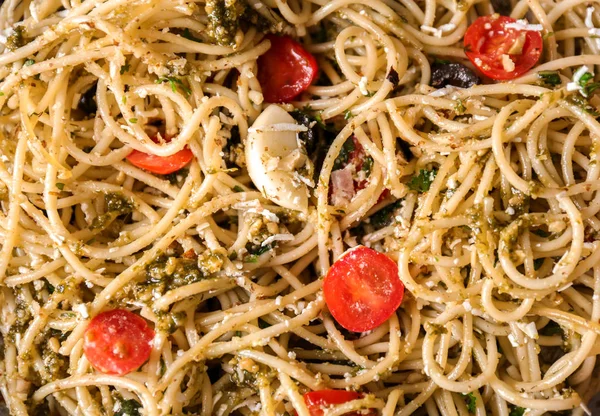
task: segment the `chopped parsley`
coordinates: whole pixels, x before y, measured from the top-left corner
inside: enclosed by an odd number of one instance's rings
[[[24,63],[24,66],[30,66],[34,64],[35,64],[35,60],[31,59],[27,59]]]
[[[400,206],[402,199],[394,203],[387,206],[378,211],[370,217],[370,224],[377,229],[379,229],[392,223],[395,212]]]
[[[455,111],[458,115],[461,115],[465,113],[466,112],[466,108],[464,104],[461,99],[457,99],[454,107]]]
[[[333,170],[342,169],[349,161],[351,153],[355,150],[355,146],[354,141],[352,137],[349,137],[346,141],[342,147],[338,156],[334,162]]]
[[[407,184],[410,189],[421,193],[428,191],[437,174],[437,170],[435,169],[429,170],[421,169],[418,175],[412,177],[408,184]]]
[[[237,185],[236,185],[231,189],[235,192],[237,193],[241,192],[244,192],[244,189],[241,187]]]
[[[130,121],[129,122],[133,124],[136,124],[138,120],[137,118],[132,118],[128,120]]]
[[[63,183],[56,183],[56,187],[60,190],[62,191],[64,188],[65,184]]]
[[[347,110],[344,114],[344,119],[347,120],[348,120],[353,117],[352,112],[349,110]]]
[[[582,94],[586,97],[593,93],[596,89],[600,88],[600,83],[596,82],[592,82],[594,76],[591,72],[587,72],[582,75],[578,82],[578,83],[582,89]]]
[[[120,403],[120,409],[114,413],[114,416],[140,416],[139,408],[141,408],[141,404],[135,400],[121,400]]]
[[[182,82],[179,78],[173,77],[160,77],[154,82],[157,84],[165,83],[169,83],[170,86],[173,92],[177,92],[178,87],[182,89],[188,96],[192,93],[191,89]]]
[[[538,74],[538,78],[546,85],[551,86],[553,87],[561,84],[562,82],[560,77],[558,71],[540,71]]]
[[[248,255],[244,257],[244,262],[247,263],[256,263],[261,255],[269,251],[273,248],[272,245],[268,244],[263,246],[247,246],[246,249],[247,249],[249,254]]]
[[[469,412],[470,413],[474,414],[476,411],[477,404],[476,403],[476,399],[475,395],[471,392],[465,395],[464,393],[463,395],[465,399],[466,405]]]
[[[122,65],[120,69],[120,74],[123,75],[124,73],[129,71],[130,69],[130,64],[124,64],[126,65]]]
[[[366,172],[367,176],[370,175],[373,165],[374,161],[372,157],[370,156],[366,156],[363,160],[362,166],[361,169],[362,171]]]
[[[512,408],[509,414],[509,416],[523,416],[525,412],[526,409],[516,406]]]

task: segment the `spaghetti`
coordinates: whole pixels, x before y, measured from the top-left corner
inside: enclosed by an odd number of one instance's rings
[[[594,391],[600,330],[600,189],[598,99],[593,69],[599,66],[599,2],[578,0],[455,1],[250,0],[246,1],[138,0],[5,0],[0,7],[3,52],[0,56],[0,327],[4,350],[0,364],[0,390],[11,415],[286,415],[313,416],[303,394],[331,389],[359,392],[324,410],[328,416],[360,411],[386,415],[538,415],[566,410],[580,416]],[[401,306],[380,326],[361,334],[345,330],[329,314],[322,288],[324,275],[347,248],[369,246],[396,261],[406,291]],[[460,64],[464,75],[478,72],[465,55],[463,37],[471,22],[503,9],[524,22],[511,24],[515,30],[540,32],[544,45],[538,65],[514,80],[473,82],[468,88],[429,85],[436,65]],[[101,370],[85,352],[89,321],[110,310],[127,310],[142,318],[149,327],[140,339],[151,338],[149,358],[138,368],[120,375]],[[287,36],[316,58],[320,73],[309,73],[291,103],[266,104],[260,60],[274,44],[273,36]],[[294,158],[271,154],[278,163],[261,171],[262,156],[279,146],[271,137],[291,135]],[[156,172],[135,162],[132,152],[170,160],[177,170]],[[279,168],[281,183],[271,191],[264,187]],[[504,57],[504,72],[515,68]]]

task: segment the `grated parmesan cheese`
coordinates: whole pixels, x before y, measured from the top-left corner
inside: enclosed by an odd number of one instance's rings
[[[360,80],[358,84],[360,91],[364,96],[368,96],[369,94],[369,92],[367,88],[368,81],[367,77],[363,76]]]
[[[506,23],[504,26],[505,28],[510,29],[529,31],[539,31],[537,32],[543,31],[543,26],[540,24],[529,24],[527,20],[523,19],[522,19],[512,23]]]

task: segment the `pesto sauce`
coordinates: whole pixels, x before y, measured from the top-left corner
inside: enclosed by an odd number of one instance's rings
[[[208,16],[208,34],[218,44],[224,46],[235,46],[235,37],[239,27],[239,22],[247,7],[244,1],[236,0],[207,0],[205,7],[206,12]]]
[[[27,44],[25,35],[25,31],[23,26],[17,26],[13,28],[14,32],[9,36],[7,38],[6,42],[6,46],[8,50],[13,51],[22,47]]]

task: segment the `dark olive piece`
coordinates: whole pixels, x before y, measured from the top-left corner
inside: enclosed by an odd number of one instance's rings
[[[81,98],[79,99],[78,108],[86,114],[88,115],[95,114],[97,110],[97,104],[95,98],[96,93],[97,89],[97,84],[95,84],[90,88],[86,92],[82,94]]]
[[[510,15],[512,11],[513,7],[511,3],[511,0],[491,0],[491,3],[493,7],[495,12],[500,14],[501,15],[506,16],[510,16]]]
[[[464,88],[468,88],[481,82],[480,79],[473,70],[459,63],[452,62],[448,63],[437,63],[437,62],[432,65],[432,73],[430,85],[436,88],[441,88],[449,85]]]

